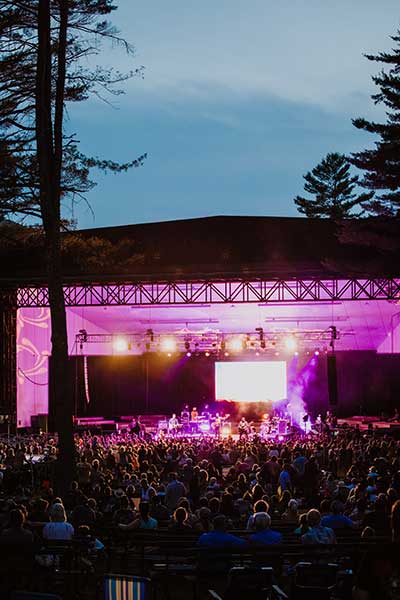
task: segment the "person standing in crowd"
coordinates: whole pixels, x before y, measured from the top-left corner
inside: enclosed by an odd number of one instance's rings
[[[177,507],[180,499],[186,495],[186,489],[183,483],[179,481],[175,472],[169,473],[169,482],[166,489],[165,499],[165,503],[170,513],[173,513]]]

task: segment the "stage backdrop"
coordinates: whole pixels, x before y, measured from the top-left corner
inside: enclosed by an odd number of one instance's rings
[[[213,404],[215,397],[215,382],[214,361],[205,357],[170,357],[154,354],[130,356],[91,356],[86,359],[86,387],[84,360],[82,356],[70,357],[70,375],[74,382],[75,412],[78,416],[99,416],[108,417],[149,413],[158,414],[169,414],[175,411],[179,412],[185,403],[201,407],[206,403]],[[344,352],[337,355],[338,406],[335,410],[340,417],[358,414],[379,414],[383,411],[392,412],[400,397],[400,357],[396,355],[380,355],[373,352]],[[306,371],[309,375],[297,388],[310,412],[315,415],[329,409],[326,355],[320,355],[311,370],[309,365],[313,358],[303,357],[288,362],[288,388]],[[251,417],[251,407],[241,404],[234,407],[226,403],[215,403],[214,410],[223,409],[227,412],[244,411]],[[50,394],[50,422],[56,406],[56,401]]]

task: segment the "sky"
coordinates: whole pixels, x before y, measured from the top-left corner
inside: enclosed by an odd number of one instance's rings
[[[312,168],[329,152],[349,153],[370,146],[374,138],[352,126],[351,119],[360,116],[379,119],[383,110],[375,107],[370,97],[375,90],[371,77],[381,66],[364,58],[363,54],[389,50],[393,44],[390,38],[400,26],[400,6],[398,0],[232,0],[148,0],[140,3],[133,0],[115,0],[118,7],[111,20],[136,48],[135,57],[129,57],[120,49],[105,45],[98,59],[98,63],[125,71],[144,66],[144,78],[135,77],[126,84],[124,96],[109,98],[111,105],[97,98],[69,107],[68,130],[76,133],[83,153],[124,162],[146,153],[148,157],[143,166],[118,175],[93,172],[97,185],[87,196],[88,205],[84,202],[74,205],[72,216],[77,219],[79,228],[85,228],[220,215],[300,216],[292,199],[303,192],[303,175]]]

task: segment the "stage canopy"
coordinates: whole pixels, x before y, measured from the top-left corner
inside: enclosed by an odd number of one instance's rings
[[[128,266],[98,270],[83,270],[72,261],[65,264],[65,296],[67,307],[69,350],[71,355],[87,355],[138,354],[162,351],[163,337],[173,337],[177,342],[177,351],[209,352],[241,351],[245,360],[258,353],[285,359],[295,352],[330,352],[332,341],[336,352],[365,351],[400,353],[399,320],[400,285],[397,249],[385,254],[373,247],[338,243],[338,225],[328,220],[250,217],[214,217],[202,219],[82,231],[83,237],[93,235],[114,242],[130,239],[134,244],[135,252]],[[50,320],[41,248],[28,254],[17,252],[12,261],[3,261],[0,271],[3,288],[11,289],[18,279],[17,306],[17,384],[18,426],[29,425],[31,415],[48,412],[48,358],[50,351]],[[235,337],[236,351],[228,346]]]

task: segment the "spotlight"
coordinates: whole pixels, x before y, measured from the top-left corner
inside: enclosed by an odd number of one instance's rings
[[[161,349],[162,351],[170,353],[175,352],[176,348],[176,342],[174,338],[172,337],[163,337],[161,341]]]
[[[297,346],[297,342],[294,336],[290,336],[286,338],[285,339],[284,343],[287,350],[291,352],[296,350]]]
[[[314,352],[315,356],[318,356],[320,354],[319,350],[317,350]]]
[[[210,356],[210,352],[208,351],[206,351],[205,354],[206,357],[209,357]]]
[[[167,355],[169,357],[173,356],[172,355],[171,352],[168,352]]]
[[[275,353],[275,357],[276,355],[277,357],[280,355],[279,351],[276,351]]]
[[[260,354],[257,350],[255,354],[256,356],[260,356]]]
[[[224,354],[225,357],[228,357],[229,356],[229,352],[226,351]]]
[[[297,351],[295,351],[294,354],[294,356],[299,356],[299,352]]]
[[[119,353],[126,352],[128,349],[128,343],[126,339],[122,337],[118,337],[114,340],[113,345],[113,347],[116,352],[121,352]]]
[[[231,351],[236,352],[240,352],[243,348],[243,342],[241,337],[237,336],[230,339],[229,343],[229,347]]]
[[[192,355],[192,354],[189,350],[186,354],[186,356],[190,358]]]

